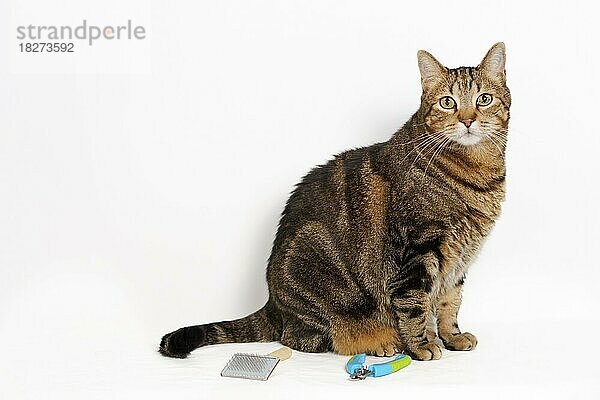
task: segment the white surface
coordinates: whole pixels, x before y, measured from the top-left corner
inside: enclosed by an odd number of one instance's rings
[[[513,325],[495,324],[480,327],[479,333],[485,340],[474,352],[444,352],[443,358],[435,363],[415,362],[401,371],[386,377],[368,379],[361,382],[351,382],[343,369],[348,357],[329,354],[310,354],[294,352],[290,359],[279,364],[267,382],[220,377],[220,372],[234,352],[268,353],[280,346],[275,343],[220,345],[205,348],[194,353],[187,360],[166,359],[157,354],[145,352],[141,348],[125,350],[119,355],[114,349],[102,350],[87,349],[79,353],[68,351],[61,361],[44,352],[44,356],[27,360],[27,366],[13,361],[10,369],[1,372],[15,392],[6,398],[14,398],[17,391],[31,398],[144,398],[229,399],[237,397],[274,399],[289,398],[295,399],[350,396],[354,398],[368,398],[387,395],[432,398],[443,395],[447,398],[477,398],[496,399],[519,398],[598,398],[600,390],[597,380],[597,371],[581,368],[589,357],[598,357],[597,346],[587,351],[569,354],[555,348],[554,337],[539,335],[538,327],[531,324]],[[546,329],[562,328],[555,324],[545,324]],[[368,357],[368,363],[383,361],[375,357]],[[507,335],[497,335],[498,330],[504,331]]]
[[[599,35],[594,2],[557,3],[443,2],[225,1],[182,3],[155,1],[51,2],[22,0],[0,3],[3,33],[0,37],[0,341],[4,346],[0,360],[0,398],[224,398],[232,394],[252,398],[321,397],[348,391],[348,396],[389,396],[511,398],[531,396],[597,398],[599,316],[597,291],[599,280],[597,249],[600,229],[597,155],[600,142],[597,125],[600,62],[596,40]],[[314,165],[345,149],[387,139],[417,107],[420,93],[415,51],[424,47],[449,66],[477,64],[492,43],[501,40],[507,44],[507,72],[513,100],[508,156],[508,194],[504,214],[468,278],[460,317],[462,328],[478,335],[480,344],[473,353],[445,353],[442,361],[414,364],[392,377],[358,383],[344,381],[344,358],[329,354],[295,356],[279,366],[267,383],[225,380],[217,374],[235,351],[269,352],[276,344],[223,345],[196,351],[187,361],[162,358],[155,352],[161,335],[180,326],[239,317],[260,308],[266,299],[265,266],[279,215],[292,185]],[[43,55],[16,56],[13,27],[23,24],[78,24],[83,17],[101,24],[130,19],[147,27],[147,40],[143,43],[98,44],[73,56],[71,65],[57,65]]]

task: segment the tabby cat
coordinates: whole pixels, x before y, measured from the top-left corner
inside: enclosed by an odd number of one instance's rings
[[[497,42],[477,67],[445,68],[426,50],[417,53],[423,89],[420,108],[387,142],[344,152],[308,173],[291,194],[282,215],[267,268],[269,299],[263,308],[244,318],[181,328],[162,337],[159,350],[164,356],[184,358],[193,350],[204,345],[236,342],[277,341],[299,351],[310,352],[332,351],[346,355],[365,353],[382,356],[401,351],[418,360],[437,360],[443,355],[439,343],[449,350],[473,350],[477,344],[476,336],[459,330],[457,320],[465,274],[499,216],[505,188],[505,149],[511,99],[505,78],[505,45]]]

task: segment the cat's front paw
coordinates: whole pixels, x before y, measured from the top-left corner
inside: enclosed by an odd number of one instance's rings
[[[406,353],[416,360],[426,361],[431,360],[436,360],[440,359],[442,355],[442,351],[439,345],[432,342],[428,342],[424,344],[413,348],[406,349]]]
[[[443,342],[446,349],[456,351],[468,351],[473,350],[476,346],[478,342],[476,337],[470,333],[467,332],[463,333],[459,333],[443,339]]]

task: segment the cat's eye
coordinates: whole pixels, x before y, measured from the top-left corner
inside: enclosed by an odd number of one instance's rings
[[[479,106],[486,106],[492,103],[493,98],[491,94],[483,93],[477,98],[476,105]]]
[[[452,109],[456,106],[456,102],[455,101],[452,97],[448,96],[444,96],[446,97],[442,97],[439,102],[440,106],[445,109]]]

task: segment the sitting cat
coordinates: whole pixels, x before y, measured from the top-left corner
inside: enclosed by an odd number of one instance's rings
[[[159,350],[164,356],[185,358],[195,348],[216,343],[275,341],[304,352],[335,352],[348,355],[364,352],[377,355],[390,355],[400,350],[418,360],[440,359],[442,353],[437,336],[448,350],[472,350],[477,344],[476,336],[460,331],[457,322],[463,284],[468,268],[499,216],[505,188],[505,149],[511,99],[505,78],[505,45],[497,42],[477,67],[445,68],[427,51],[417,52],[423,90],[420,108],[388,142],[344,152],[308,173],[294,190],[284,209],[267,267],[269,299],[264,307],[245,318],[182,328],[163,336]]]

